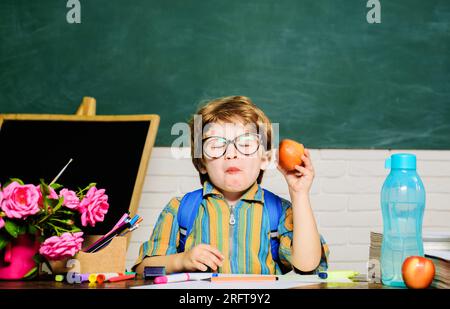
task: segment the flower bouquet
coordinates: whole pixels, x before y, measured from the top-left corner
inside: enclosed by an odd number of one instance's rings
[[[87,187],[73,191],[55,183],[47,185],[42,179],[39,185],[25,184],[19,179],[11,179],[9,182],[0,187],[0,279],[18,279],[34,277],[37,273],[39,263],[63,259],[72,257],[81,249],[83,241],[83,232],[79,226],[85,227],[89,225],[93,227],[98,222],[102,222],[109,208],[108,199],[104,189],[97,189],[95,183],[91,183]]]

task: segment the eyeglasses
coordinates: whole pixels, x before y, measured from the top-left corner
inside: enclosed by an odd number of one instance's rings
[[[229,144],[233,143],[236,149],[242,154],[248,156],[253,154],[257,152],[259,148],[260,144],[260,135],[253,133],[246,133],[236,137],[232,140],[229,140],[223,137],[215,136],[211,136],[203,139],[203,151],[205,155],[211,158],[219,158],[223,156],[226,152]]]

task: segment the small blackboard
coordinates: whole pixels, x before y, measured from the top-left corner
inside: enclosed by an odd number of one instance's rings
[[[0,182],[4,183],[11,178],[20,178],[26,183],[38,184],[41,177],[49,184],[71,158],[74,159],[57,181],[69,189],[83,188],[92,182],[97,183],[97,187],[106,189],[110,206],[104,222],[97,223],[95,227],[82,228],[86,235],[102,235],[109,231],[125,212],[130,211],[131,215],[136,214],[150,156],[159,123],[159,115],[103,116],[41,115],[10,114],[12,115],[0,115],[0,163]]]

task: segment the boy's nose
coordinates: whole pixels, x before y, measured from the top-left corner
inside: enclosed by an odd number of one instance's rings
[[[230,143],[227,148],[225,154],[225,159],[230,159],[237,158],[237,151],[233,143]]]

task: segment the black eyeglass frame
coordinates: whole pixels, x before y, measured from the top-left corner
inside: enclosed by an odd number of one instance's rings
[[[220,158],[225,155],[229,145],[232,143],[237,151],[243,155],[248,156],[250,156],[254,154],[259,150],[261,143],[261,135],[256,133],[245,133],[238,136],[237,136],[232,140],[227,139],[221,136],[209,136],[205,138],[202,139],[202,145],[203,153],[208,157],[213,159],[217,159]],[[226,141],[225,147],[223,153],[219,156],[213,157],[206,153],[203,146],[204,146],[206,140],[211,139],[212,138],[218,138],[222,139]],[[241,152],[239,149],[236,145],[236,140],[245,135],[250,135],[257,136],[258,145],[255,151],[249,154]]]

